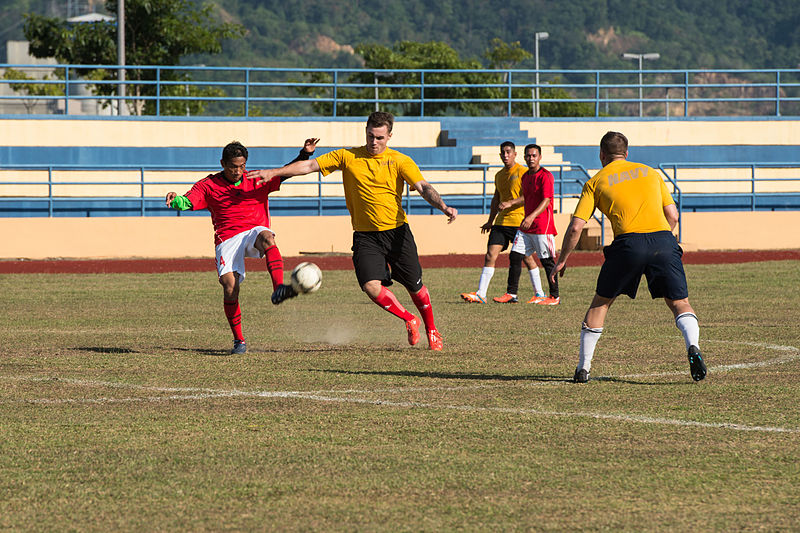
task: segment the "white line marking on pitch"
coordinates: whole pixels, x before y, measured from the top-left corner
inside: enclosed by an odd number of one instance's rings
[[[689,420],[658,418],[635,415],[587,412],[551,411],[523,408],[484,407],[468,405],[441,405],[429,403],[406,402],[325,396],[318,392],[282,391],[249,391],[196,388],[157,387],[115,382],[66,378],[27,377],[1,376],[2,380],[49,381],[86,386],[135,389],[155,392],[188,393],[192,394],[136,398],[54,399],[19,400],[12,403],[56,404],[61,403],[82,403],[147,402],[193,400],[240,397],[273,398],[294,398],[325,402],[364,404],[392,407],[459,410],[465,412],[494,412],[540,416],[583,417],[641,423],[694,427],[729,429],[740,431],[790,433],[800,433],[800,429],[768,426],[753,426],[729,423],[712,423]],[[762,343],[742,342],[742,344],[789,352],[795,355],[758,362],[737,364],[714,367],[715,371],[724,371],[783,363],[798,359],[800,348]],[[501,384],[489,385],[481,384],[469,386],[385,389],[381,391],[323,391],[336,394],[347,393],[368,394],[378,392],[397,392],[472,389],[497,387]],[[619,377],[649,377],[679,374],[671,373],[628,375]],[[716,341],[735,343],[737,341]]]
[[[189,395],[177,395],[161,397],[72,399],[45,399],[23,400],[18,403],[47,404],[93,404],[195,400],[241,397],[262,398],[292,398],[331,403],[350,403],[402,408],[443,409],[467,412],[491,412],[511,414],[557,417],[581,417],[651,424],[657,424],[690,427],[714,428],[753,432],[800,433],[800,429],[766,426],[756,426],[728,423],[712,423],[689,420],[658,418],[643,416],[589,412],[551,411],[525,408],[480,407],[480,406],[389,401],[380,399],[374,400],[362,398],[347,398],[292,391],[242,391],[232,390],[200,393]],[[131,388],[154,390],[164,390],[164,388],[131,386]],[[75,384],[81,384],[80,380],[68,380]],[[102,382],[91,382],[95,385],[102,385]],[[115,386],[120,384],[108,383]]]

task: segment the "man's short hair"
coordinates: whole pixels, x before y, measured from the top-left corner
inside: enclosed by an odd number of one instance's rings
[[[628,150],[628,140],[622,133],[609,131],[602,138],[600,142],[600,150],[607,155],[614,155],[625,156]]]
[[[527,151],[532,148],[535,148],[539,154],[540,156],[541,154],[541,147],[537,144],[533,143],[525,145],[524,154],[527,154]]]
[[[248,157],[248,151],[246,147],[237,141],[233,141],[227,145],[223,148],[222,155],[222,161],[226,162],[238,157],[243,157],[246,161]]]
[[[391,113],[379,111],[375,111],[369,115],[366,126],[369,127],[378,128],[384,126],[388,127],[387,131],[390,133],[392,132],[394,117]]]
[[[501,143],[500,147],[501,153],[505,147],[510,147],[514,152],[516,148],[514,143],[510,141],[506,141],[502,143]]]

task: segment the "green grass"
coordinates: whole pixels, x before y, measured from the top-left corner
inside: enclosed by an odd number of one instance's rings
[[[530,305],[464,305],[457,293],[474,289],[480,269],[428,269],[425,275],[446,349],[441,354],[406,345],[404,324],[378,308],[358,291],[352,271],[326,272],[322,291],[275,306],[269,304],[267,274],[252,271],[242,287],[243,321],[250,353],[226,357],[231,342],[214,273],[139,275],[0,275],[0,504],[0,529],[55,531],[161,530],[178,531],[262,530],[405,531],[476,530],[794,530],[800,519],[800,332],[800,262],[781,262],[687,267],[692,302],[701,320],[701,343],[710,371],[704,383],[691,382],[682,339],[663,301],[651,301],[643,284],[635,302],[622,297],[611,309],[587,386],[569,383],[576,364],[579,325],[593,292],[597,268],[570,268],[562,281],[562,305],[554,309]],[[505,272],[498,269],[489,296],[504,292]],[[399,299],[414,310],[405,291],[395,286]]]

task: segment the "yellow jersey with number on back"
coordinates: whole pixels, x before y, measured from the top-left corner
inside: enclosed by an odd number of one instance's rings
[[[341,170],[346,203],[351,216],[352,227],[356,231],[382,231],[397,228],[408,221],[401,204],[404,191],[404,181],[412,185],[424,179],[419,169],[411,158],[388,147],[381,154],[373,156],[363,147],[335,150],[315,158],[324,176],[336,170]]]
[[[527,171],[527,167],[520,164],[515,164],[511,169],[503,168],[495,174],[495,186],[498,192],[500,202],[510,201],[521,196],[521,176]],[[493,223],[495,225],[518,227],[524,218],[524,206],[521,205],[515,208],[499,212]]]
[[[646,165],[625,160],[615,160],[607,165],[590,179],[584,186],[574,213],[575,217],[588,221],[597,207],[610,220],[615,237],[627,233],[649,233],[659,231],[671,231],[670,226],[663,211],[664,207],[674,203],[661,175],[654,169]]]

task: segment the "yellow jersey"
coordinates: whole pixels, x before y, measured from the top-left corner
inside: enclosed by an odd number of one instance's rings
[[[574,213],[575,217],[588,221],[597,207],[610,220],[615,237],[627,233],[647,233],[671,229],[663,211],[664,207],[674,202],[660,174],[654,169],[646,165],[622,160],[615,160],[608,164],[588,181],[584,186]]]
[[[526,167],[520,164],[515,164],[511,169],[503,168],[495,174],[495,187],[498,192],[500,202],[510,201],[521,196],[521,177],[527,171]],[[515,208],[498,212],[493,224],[502,226],[519,227],[524,217],[524,206],[521,205]]]
[[[356,231],[382,231],[396,228],[406,223],[407,219],[401,204],[404,191],[404,181],[412,185],[424,179],[419,169],[411,158],[388,147],[380,155],[372,155],[363,147],[340,149],[324,154],[316,158],[323,176],[337,170],[341,170],[346,204],[351,216],[352,227]]]

